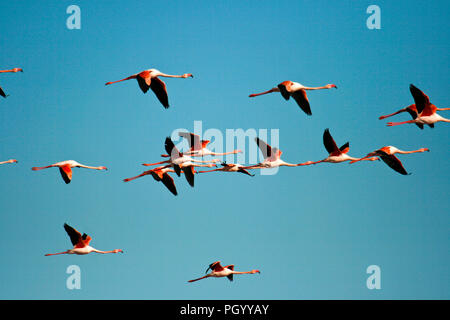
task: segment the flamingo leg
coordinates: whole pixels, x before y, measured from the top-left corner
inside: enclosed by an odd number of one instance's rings
[[[277,88],[274,88],[270,89],[270,90],[259,93],[254,94],[250,94],[249,97],[254,97],[270,93],[274,92],[278,92],[280,90]]]
[[[111,82],[104,83],[106,84],[104,85],[108,85],[116,83],[123,81],[133,79],[137,77],[135,76],[131,76],[123,79]]]
[[[402,109],[398,111],[391,114],[385,115],[379,117],[379,120],[383,120],[384,119],[395,115],[406,111],[406,109]]]
[[[223,169],[222,168],[218,168],[218,169],[209,170],[205,171],[198,171],[198,173],[204,173],[218,171],[223,171]]]
[[[203,279],[210,277],[210,275],[206,275],[202,277],[195,279],[187,281],[191,283],[192,282],[193,282]]]
[[[126,182],[132,181],[133,180],[144,176],[150,174],[151,169],[150,171],[149,169],[149,171],[147,171],[141,174],[134,177],[124,179],[123,181]]]
[[[407,120],[409,121],[399,122],[388,122],[386,125],[390,127],[393,126],[395,126],[403,124],[412,123],[416,123],[416,121],[414,120]]]
[[[53,167],[53,165],[49,165],[51,166],[39,167],[32,167],[31,169],[34,171],[40,170]]]
[[[147,164],[148,163],[141,164],[144,166],[150,166],[162,164],[166,163],[170,163],[172,161],[168,160],[166,161],[164,161],[155,163]]]
[[[69,252],[69,250],[66,251],[58,253],[45,254],[45,256],[50,256],[64,254],[68,254]]]

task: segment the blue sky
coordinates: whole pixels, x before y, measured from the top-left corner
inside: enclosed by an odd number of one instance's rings
[[[424,5],[422,1],[244,1],[169,1],[24,1],[0,3],[0,69],[22,67],[25,73],[0,75],[0,84],[10,96],[0,101],[0,161],[16,157],[20,163],[0,166],[0,237],[1,265],[0,299],[449,299],[449,155],[448,141],[450,126],[443,123],[420,131],[413,124],[389,128],[377,118],[414,103],[408,88],[410,82],[423,90],[437,107],[448,107],[447,97],[449,49],[448,2],[437,1]],[[140,163],[157,161],[164,150],[164,138],[180,127],[192,130],[196,120],[206,129],[278,129],[283,160],[295,163],[326,158],[322,140],[323,129],[329,128],[339,146],[350,140],[350,154],[357,157],[388,144],[406,150],[428,147],[431,153],[399,156],[411,176],[401,176],[382,163],[322,164],[313,167],[283,168],[275,175],[251,177],[226,173],[197,175],[194,189],[182,178],[175,178],[179,194],[176,198],[150,177],[123,184],[122,180],[144,171]],[[152,67],[171,74],[194,73],[194,79],[166,79],[171,107],[165,111],[151,92],[143,95],[134,80],[105,88],[104,83],[122,78]],[[266,90],[287,79],[313,87],[334,83],[339,88],[308,93],[313,115],[308,117],[291,101],[285,102],[279,94],[249,99],[248,94]],[[44,253],[64,251],[72,246],[63,228],[64,221],[93,237],[92,246],[104,250],[123,248],[126,254],[44,257]],[[262,274],[238,276],[232,284],[225,279],[208,279],[188,285],[187,280],[201,276],[209,263],[217,260],[236,265],[236,270],[260,269]],[[107,165],[109,172],[75,169],[72,184],[65,185],[56,168],[33,173],[29,168],[71,159],[90,165]],[[66,267],[76,264],[82,269],[81,290],[66,289]],[[81,9],[81,30],[66,29],[66,7],[76,3]],[[366,289],[366,268],[370,265],[381,266],[381,290]],[[381,30],[368,30],[366,8],[373,3],[381,7]],[[410,118],[405,113],[390,119],[401,122]]]

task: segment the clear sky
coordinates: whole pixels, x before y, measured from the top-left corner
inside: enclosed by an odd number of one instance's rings
[[[0,69],[23,68],[25,73],[0,75],[0,84],[10,96],[0,101],[0,161],[16,157],[20,163],[0,166],[0,299],[449,299],[449,181],[450,175],[449,124],[438,123],[434,129],[406,125],[389,128],[378,117],[398,110],[413,103],[408,87],[411,82],[424,91],[436,106],[448,107],[449,60],[448,1],[125,1],[1,1],[0,6]],[[225,134],[225,129],[278,129],[283,160],[294,163],[323,159],[327,155],[322,142],[323,129],[329,128],[339,146],[350,140],[350,155],[359,157],[382,146],[393,145],[404,150],[428,147],[432,152],[399,156],[410,175],[402,176],[380,162],[331,164],[281,169],[277,174],[249,176],[229,173],[197,175],[194,189],[183,178],[174,177],[179,194],[176,198],[149,176],[126,184],[121,180],[143,172],[141,163],[159,161],[165,138],[178,128],[192,130],[196,120],[202,121],[203,131],[214,127]],[[105,82],[123,78],[151,67],[171,74],[194,73],[194,79],[166,79],[171,107],[165,111],[151,91],[143,95],[135,80],[105,87]],[[308,92],[313,115],[309,118],[294,103],[275,94],[249,99],[248,94],[268,90],[286,79],[313,86],[335,83],[339,89]],[[44,253],[59,252],[72,247],[63,227],[64,222],[92,236],[91,246],[104,250],[124,248],[125,254],[44,257]],[[237,276],[232,284],[226,279],[207,279],[191,284],[186,281],[201,276],[209,263],[217,260],[236,266],[236,270],[260,269],[262,274]],[[72,183],[66,186],[56,169],[34,172],[29,168],[71,159],[93,166],[107,165],[107,173],[75,168]],[[77,264],[81,269],[81,290],[66,289],[66,267]],[[81,9],[81,30],[68,30],[66,7],[76,3]],[[381,30],[368,30],[366,8],[373,3],[381,8]],[[368,290],[366,269],[370,264],[381,267],[381,290]],[[410,119],[407,113],[392,118],[393,122]],[[244,151],[255,146],[251,140]]]

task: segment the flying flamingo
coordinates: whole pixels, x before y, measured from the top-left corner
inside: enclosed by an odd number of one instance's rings
[[[233,281],[233,275],[236,274],[251,274],[260,273],[260,271],[258,270],[254,270],[243,272],[234,271],[234,265],[228,265],[224,267],[220,266],[220,261],[216,261],[209,265],[208,269],[206,270],[206,274],[210,268],[212,272],[204,276],[193,280],[189,280],[188,282],[194,282],[203,279],[211,277],[215,277],[218,278],[222,277],[226,277],[231,281]]]
[[[166,109],[169,108],[168,96],[165,83],[157,77],[183,78],[187,78],[189,77],[193,78],[192,74],[188,73],[181,75],[173,75],[165,74],[155,69],[149,69],[120,80],[111,82],[108,82],[104,85],[108,85],[122,81],[133,79],[136,79],[141,90],[145,93],[147,92],[149,88],[153,91],[156,96],[161,103]]]
[[[72,168],[77,167],[90,169],[101,170],[107,170],[107,168],[103,166],[95,167],[83,165],[73,160],[66,160],[68,161],[64,161],[53,164],[48,166],[42,167],[32,167],[32,170],[36,171],[53,167],[59,167],[60,172],[62,177],[66,184],[70,184],[72,177]]]
[[[16,163],[19,162],[15,159],[11,159],[6,161],[0,162],[0,166],[2,164],[12,163]]]
[[[330,133],[329,129],[325,129],[323,136],[323,143],[325,147],[329,154],[329,156],[322,160],[313,162],[309,161],[305,162],[304,165],[308,165],[315,164],[323,162],[335,163],[339,163],[347,161],[358,160],[364,160],[371,161],[380,160],[376,157],[366,158],[355,158],[351,157],[347,154],[349,150],[349,142],[345,143],[344,145],[339,148],[337,147],[336,143]]]
[[[264,161],[254,165],[243,167],[241,169],[254,169],[273,168],[283,166],[295,167],[305,165],[304,163],[294,164],[288,163],[282,160],[281,159],[282,151],[277,148],[273,147],[273,148],[265,142],[257,137],[256,136],[255,140],[263,155]]]
[[[417,150],[407,151],[400,150],[393,146],[385,146],[368,154],[367,156],[358,160],[351,161],[350,163],[354,163],[363,160],[368,157],[375,156],[379,157],[391,168],[399,173],[403,175],[408,175],[407,171],[406,171],[401,162],[394,154],[398,153],[399,154],[410,154],[414,153],[425,152],[425,151],[429,152],[429,148],[421,148]]]
[[[208,155],[213,156],[221,156],[230,154],[234,154],[241,153],[241,150],[235,150],[228,152],[223,153],[219,153],[213,152],[205,147],[211,142],[208,140],[200,140],[199,136],[193,133],[183,132],[179,132],[179,136],[183,137],[188,140],[190,145],[190,151],[183,153],[192,157],[203,157]],[[162,157],[170,157],[166,154],[163,154]]]
[[[88,245],[92,239],[92,238],[86,234],[81,235],[81,233],[72,227],[65,223],[64,228],[69,236],[71,241],[74,246],[74,248],[63,252],[50,254],[45,254],[45,256],[48,256],[64,254],[70,254],[85,255],[94,252],[103,254],[110,253],[116,253],[120,252],[123,253],[123,249],[116,249],[109,251],[104,251],[98,250]]]
[[[0,73],[6,73],[11,72],[15,73],[18,72],[22,72],[24,71],[20,68],[12,68],[14,69],[6,70],[0,70]],[[4,97],[5,99],[8,96],[8,94],[7,96],[1,87],[0,88],[0,96]]]
[[[223,162],[222,164],[221,162],[222,168],[212,169],[214,170],[202,171],[197,171],[200,173],[204,173],[217,171],[232,172],[238,172],[246,174],[253,177],[254,175],[255,174],[251,174],[246,170],[245,170],[243,165],[237,164],[228,164],[225,162]]]
[[[264,92],[254,94],[250,94],[249,97],[254,97],[274,92],[280,92],[284,99],[288,101],[291,96],[295,100],[300,108],[308,115],[312,115],[312,114],[308,98],[305,90],[314,90],[336,88],[337,90],[337,86],[333,84],[328,84],[324,86],[320,87],[306,87],[299,83],[290,81],[283,81],[276,87]]]
[[[168,160],[155,163],[148,164],[144,163],[143,166],[150,166],[162,164],[168,164],[174,168],[176,175],[180,176],[182,170],[185,174],[185,176],[189,184],[193,187],[194,185],[194,176],[195,172],[194,167],[212,167],[217,165],[210,163],[219,161],[218,159],[214,159],[210,161],[205,161],[195,160],[190,157],[186,156],[177,149],[170,137],[166,137],[165,144],[165,149],[168,154],[170,154],[170,159]],[[203,165],[197,163],[208,163]]]
[[[410,91],[414,99],[417,110],[417,116],[411,120],[402,122],[388,122],[386,126],[394,126],[408,123],[425,124],[429,125],[432,128],[434,128],[434,123],[439,122],[450,122],[450,119],[444,118],[436,113],[436,111],[441,110],[450,110],[450,108],[438,108],[430,102],[429,97],[425,94],[419,89],[412,84],[410,84]]]
[[[154,179],[154,180],[162,182],[170,192],[176,196],[177,195],[177,191],[173,178],[167,173],[172,172],[176,172],[172,169],[171,169],[169,165],[167,166],[162,166],[149,170],[145,171],[141,174],[137,176],[129,178],[122,180],[125,182],[131,181],[138,178],[148,175],[151,175]]]

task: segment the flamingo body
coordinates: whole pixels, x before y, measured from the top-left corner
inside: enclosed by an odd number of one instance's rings
[[[214,171],[233,172],[239,172],[253,177],[254,175],[255,174],[250,174],[245,168],[245,166],[238,164],[229,164],[225,162],[224,162],[220,165],[222,165],[222,168],[215,169],[207,171],[199,171],[199,173],[214,172]]]
[[[335,141],[331,135],[328,128],[324,130],[323,139],[323,143],[326,149],[329,153],[328,157],[322,160],[313,162],[314,161],[308,161],[303,164],[308,165],[315,164],[323,162],[334,163],[341,163],[347,161],[363,160],[374,161],[379,159],[375,157],[365,159],[361,158],[355,158],[348,155],[349,149],[350,149],[349,142],[346,143],[339,148],[338,147]]]
[[[450,122],[450,120],[443,117],[436,113],[436,111],[441,110],[450,110],[450,108],[438,108],[433,104],[430,101],[429,97],[422,91],[416,87],[412,84],[410,84],[410,92],[414,99],[417,112],[416,118],[412,113],[413,118],[412,120],[401,122],[388,122],[386,126],[393,126],[410,123],[414,123],[422,127],[424,123],[434,129],[434,123],[441,122]]]
[[[408,151],[404,151],[397,148],[393,146],[385,146],[370,153],[366,155],[367,156],[358,160],[349,162],[352,163],[360,161],[372,156],[377,156],[392,169],[397,172],[403,175],[409,175],[409,174],[404,167],[402,163],[394,154],[408,154],[422,152],[429,152],[429,148],[421,148],[416,150]]]
[[[189,282],[193,282],[210,277],[219,278],[223,277],[227,277],[229,281],[233,281],[233,275],[236,274],[251,274],[260,273],[260,271],[258,270],[254,270],[243,272],[235,271],[234,269],[234,265],[228,265],[224,267],[221,266],[220,261],[217,261],[210,264],[206,271],[206,274],[211,268],[211,273],[208,274],[202,277],[195,279],[187,281]]]
[[[107,170],[107,168],[103,166],[96,167],[88,166],[79,163],[73,160],[68,160],[59,162],[56,163],[48,166],[42,167],[33,167],[32,170],[35,171],[49,168],[54,167],[58,167],[61,175],[65,183],[68,184],[71,182],[72,178],[72,168],[79,167],[79,168],[83,168],[99,170]]]
[[[165,74],[156,69],[152,68],[153,69],[148,69],[135,74],[123,79],[111,82],[108,82],[104,85],[108,85],[119,82],[132,79],[136,79],[140,88],[144,94],[150,89],[151,89],[165,109],[169,108],[169,103],[167,90],[166,85],[159,77],[185,78],[194,76],[192,74],[172,75]]]
[[[289,100],[291,96],[296,102],[299,107],[308,115],[312,115],[310,104],[305,90],[315,90],[324,89],[337,88],[337,86],[333,84],[328,84],[324,86],[320,87],[308,87],[301,84],[297,82],[289,81],[290,80],[282,82],[275,87],[267,91],[259,93],[249,95],[249,97],[253,97],[274,92],[280,92],[282,96],[285,100]]]
[[[243,169],[253,169],[274,168],[284,166],[294,167],[306,165],[302,163],[297,164],[287,163],[281,159],[282,151],[277,148],[272,147],[265,142],[256,136],[255,141],[263,155],[264,160],[258,164],[250,166],[243,167]]]
[[[45,256],[48,256],[64,254],[68,254],[85,255],[93,252],[105,254],[106,253],[116,253],[120,252],[123,253],[123,249],[116,249],[109,251],[104,251],[98,250],[94,248],[89,245],[92,238],[88,235],[84,233],[82,234],[74,228],[65,223],[64,228],[70,239],[74,247],[66,251],[57,253],[45,254]]]

